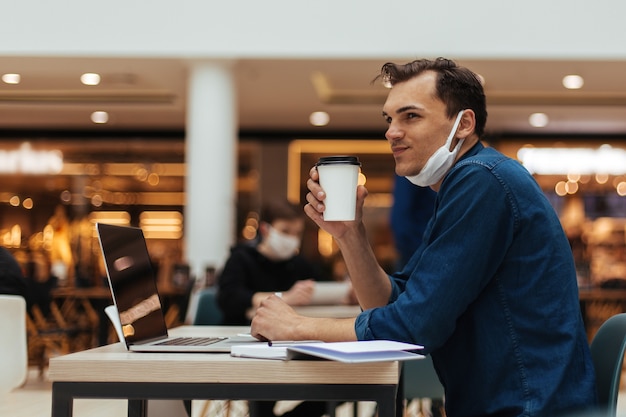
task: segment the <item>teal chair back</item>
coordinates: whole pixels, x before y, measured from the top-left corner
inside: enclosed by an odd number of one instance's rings
[[[217,291],[215,287],[210,287],[208,288],[202,289],[198,295],[197,308],[193,323],[195,325],[218,325],[222,324],[223,317],[222,313],[217,304]]]
[[[606,411],[606,416],[615,416],[617,411],[617,403],[619,392],[623,361],[626,348],[626,313],[622,313],[611,317],[601,325],[593,339],[590,348],[596,374],[596,381],[599,404],[600,408]]]

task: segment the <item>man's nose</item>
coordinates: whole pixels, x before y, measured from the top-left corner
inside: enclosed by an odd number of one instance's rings
[[[402,137],[402,131],[396,127],[393,123],[390,123],[385,133],[385,135],[386,139],[390,142],[392,142]]]

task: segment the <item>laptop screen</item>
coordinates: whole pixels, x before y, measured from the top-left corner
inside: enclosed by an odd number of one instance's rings
[[[111,225],[98,223],[97,228],[110,286],[114,302],[119,312],[122,328],[127,345],[167,336],[167,330],[159,296],[157,289],[157,282],[142,230],[138,228]]]

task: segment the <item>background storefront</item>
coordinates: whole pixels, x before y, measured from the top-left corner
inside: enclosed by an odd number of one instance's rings
[[[0,240],[23,260],[38,252],[46,253],[53,263],[60,261],[66,265],[65,275],[71,285],[77,279],[80,285],[101,285],[102,278],[99,249],[92,226],[96,220],[143,227],[156,263],[162,265],[162,279],[170,280],[177,265],[185,264],[183,229],[185,210],[185,168],[184,141],[181,135],[137,136],[13,138],[0,141],[0,147],[5,158],[30,158],[54,155],[62,157],[62,167],[54,163],[48,172],[9,172],[7,167],[0,175],[3,188],[0,194]],[[487,143],[528,166],[558,213],[571,243],[578,269],[580,286],[621,287],[626,281],[626,174],[614,170],[610,173],[589,172],[589,159],[602,157],[597,150],[610,146],[619,165],[619,157],[626,147],[626,142],[619,139],[597,139],[501,138]],[[235,240],[256,238],[254,220],[264,200],[287,197],[294,202],[303,204],[309,168],[323,155],[352,153],[359,156],[363,164],[364,180],[370,192],[365,210],[368,233],[381,263],[392,271],[396,255],[389,229],[389,209],[393,201],[393,162],[386,141],[378,139],[285,139],[242,140],[238,148],[236,217],[237,223]],[[309,221],[302,250],[308,256],[325,265],[337,256],[337,247]],[[576,173],[572,150],[587,150],[585,165]],[[537,151],[564,150],[560,158],[554,152],[542,160]],[[522,157],[525,148],[536,152],[534,160]],[[545,169],[538,165],[541,161],[549,163]],[[14,164],[20,170],[26,163]],[[601,161],[596,166],[609,166]]]

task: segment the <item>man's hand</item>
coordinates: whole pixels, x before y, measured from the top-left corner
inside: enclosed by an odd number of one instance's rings
[[[296,330],[303,318],[296,313],[280,296],[272,295],[262,301],[256,311],[251,324],[251,334],[258,339],[263,340],[298,340],[302,338],[297,335]]]
[[[336,238],[340,238],[349,228],[353,228],[361,222],[364,201],[368,194],[367,189],[360,184],[357,189],[356,215],[355,220],[346,222],[336,221],[325,222],[323,218],[323,213],[325,209],[324,202],[326,195],[319,183],[319,175],[315,166],[310,171],[310,177],[307,182],[307,188],[310,190],[306,197],[308,203],[304,208],[305,213],[321,228]]]
[[[354,328],[355,324],[355,318],[343,318],[339,319],[329,318],[315,318],[298,315],[293,309],[278,296],[272,295],[262,301],[251,323],[251,335],[260,340],[278,341],[283,340],[319,340],[329,342],[357,340]]]
[[[310,280],[301,280],[296,282],[289,290],[282,293],[282,299],[288,304],[292,306],[305,305],[309,305],[313,296],[315,281],[308,279]]]

